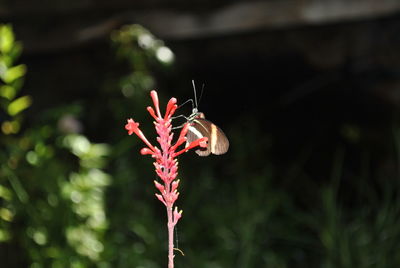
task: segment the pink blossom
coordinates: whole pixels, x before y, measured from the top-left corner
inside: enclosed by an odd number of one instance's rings
[[[157,140],[159,148],[151,144],[139,128],[139,124],[132,119],[128,119],[125,128],[130,136],[134,133],[144,142],[147,147],[141,149],[140,152],[143,155],[151,155],[155,160],[154,165],[157,176],[161,179],[162,183],[154,181],[155,187],[159,190],[160,194],[155,194],[156,198],[162,202],[167,208],[169,243],[169,268],[173,268],[173,230],[178,221],[182,216],[182,211],[178,212],[177,206],[173,210],[174,202],[179,198],[179,193],[177,189],[179,185],[179,180],[176,180],[178,173],[178,161],[176,157],[185,152],[196,147],[207,147],[207,138],[205,137],[194,141],[180,150],[177,149],[182,145],[186,143],[186,135],[188,131],[189,123],[184,124],[174,145],[173,143],[172,116],[177,108],[177,99],[171,98],[168,103],[163,117],[159,107],[159,101],[157,92],[153,90],[150,94],[155,108],[150,106],[146,109],[154,119],[155,128],[158,135]]]

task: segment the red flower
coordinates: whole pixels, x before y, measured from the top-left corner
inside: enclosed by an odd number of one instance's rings
[[[129,136],[134,133],[149,147],[144,148],[140,151],[142,155],[150,154],[155,160],[156,172],[163,181],[167,183],[171,183],[176,178],[178,169],[176,157],[181,154],[197,146],[203,147],[207,147],[207,138],[202,138],[194,141],[184,148],[178,151],[175,150],[184,143],[186,143],[186,135],[189,127],[189,123],[186,123],[182,128],[178,139],[173,146],[172,143],[173,135],[172,130],[171,119],[177,108],[176,99],[172,98],[169,100],[164,117],[161,115],[157,92],[153,90],[151,93],[151,97],[153,101],[155,110],[150,106],[146,108],[150,114],[155,120],[155,128],[158,135],[157,140],[160,146],[161,150],[156,146],[153,146],[147,139],[139,128],[139,124],[132,119],[128,119],[125,128],[128,132]]]
[[[160,193],[155,195],[167,208],[169,239],[169,266],[173,260],[173,229],[182,215],[182,211],[178,211],[177,206],[173,211],[173,204],[178,199],[179,193],[177,190],[179,184],[179,180],[175,180],[178,174],[178,162],[176,157],[185,152],[197,146],[203,147],[207,147],[207,138],[205,137],[194,141],[180,150],[177,149],[187,141],[186,135],[190,123],[186,123],[182,128],[176,142],[172,145],[173,136],[172,129],[172,116],[175,112],[177,108],[177,99],[171,98],[167,105],[165,115],[161,116],[157,92],[153,90],[150,94],[153,101],[154,107],[147,107],[148,112],[155,120],[155,128],[158,135],[157,139],[160,149],[150,143],[139,128],[139,124],[132,119],[129,119],[125,127],[129,135],[135,133],[148,146],[140,150],[141,155],[151,155],[155,160],[154,164],[156,173],[164,184],[154,181],[156,187]],[[173,265],[168,267],[173,267]]]

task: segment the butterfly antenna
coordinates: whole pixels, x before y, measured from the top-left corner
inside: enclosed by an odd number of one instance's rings
[[[195,107],[196,109],[198,106],[197,99],[196,90],[195,83],[193,79],[192,82],[194,93]]]
[[[201,102],[201,98],[202,98],[205,85],[203,82],[200,95],[198,103],[199,102],[200,103]]]

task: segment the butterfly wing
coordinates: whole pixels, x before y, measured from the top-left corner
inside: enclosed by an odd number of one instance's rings
[[[195,118],[191,124],[188,130],[187,137],[187,144],[188,144],[195,140],[204,137],[208,138],[207,148],[201,148],[196,150],[196,153],[201,156],[207,156],[211,153],[218,155],[226,153],[229,147],[229,142],[226,136],[221,129],[211,122],[203,118]]]
[[[186,144],[187,146],[192,142],[198,139],[205,137],[209,137],[210,131],[209,126],[208,128],[207,124],[202,124],[198,122],[198,119],[195,119],[191,124],[188,129],[187,136],[187,142]],[[195,152],[200,156],[207,156],[211,153],[210,140],[210,138],[207,143],[207,147],[198,149]]]

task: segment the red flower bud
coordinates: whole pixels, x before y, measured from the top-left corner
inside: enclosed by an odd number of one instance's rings
[[[161,118],[161,112],[160,114],[159,104],[158,95],[156,91],[154,90],[153,89],[150,93],[151,97],[153,101],[154,106],[157,113],[157,117],[160,118]]]
[[[171,98],[168,103],[167,106],[165,115],[164,120],[168,120],[175,111],[175,110],[177,106],[176,104],[177,100],[176,98]]]
[[[140,151],[141,154],[143,155],[154,154],[154,153],[151,149],[147,148],[142,148]]]
[[[174,220],[172,221],[174,221],[174,225],[176,225],[179,220],[182,216],[183,211],[181,209],[178,213],[177,207],[175,207],[173,215]]]
[[[139,123],[137,123],[131,118],[126,121],[129,122],[125,125],[125,129],[128,130],[128,135],[132,135],[132,134],[137,132],[138,131]]]
[[[180,180],[175,180],[177,181],[173,181],[171,185],[172,187],[171,186],[171,191],[175,191],[179,185]]]
[[[156,187],[161,193],[162,194],[166,193],[165,192],[165,187],[156,181],[154,181]]]

